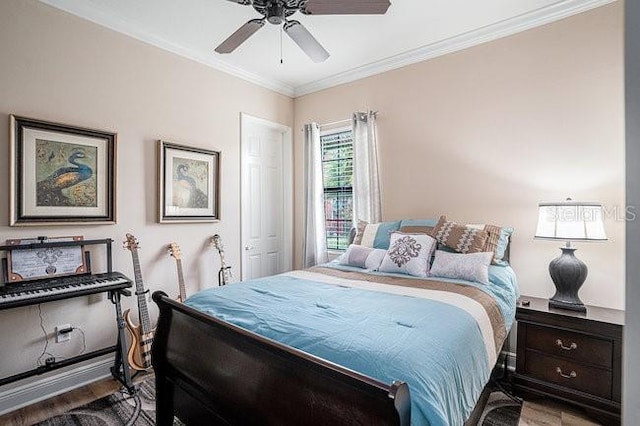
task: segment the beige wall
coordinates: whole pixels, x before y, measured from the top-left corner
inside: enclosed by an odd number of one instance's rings
[[[327,122],[348,118],[354,110],[378,109],[384,219],[425,218],[446,214],[460,222],[493,222],[516,226],[511,256],[524,294],[548,297],[554,289],[547,272],[548,262],[559,254],[558,243],[533,240],[537,202],[565,198],[603,201],[609,210],[624,210],[624,181],[622,7],[619,3],[484,45],[296,99],[290,99],[30,0],[3,0],[0,7],[0,151],[8,152],[8,113],[118,132],[118,225],[108,226],[8,228],[8,173],[0,174],[0,225],[0,240],[29,236],[82,234],[86,237],[113,237],[118,243],[114,252],[116,269],[133,276],[129,253],[118,247],[125,232],[133,232],[141,242],[141,263],[147,288],[175,293],[175,269],[163,246],[177,240],[183,251],[189,293],[215,283],[218,264],[216,253],[206,246],[207,237],[217,232],[223,236],[230,264],[239,269],[239,112],[245,112],[287,125],[295,124],[296,147],[302,146],[302,125],[308,121]],[[222,150],[222,221],[217,224],[160,225],[156,223],[156,139]],[[589,265],[590,274],[580,296],[588,303],[622,309],[624,302],[624,224],[619,213],[607,218],[608,243],[578,244],[578,256]],[[37,306],[0,312],[0,377],[32,367],[43,346]],[[41,305],[46,330],[51,331],[56,324],[71,323],[86,329],[88,350],[110,343],[115,333],[111,305],[98,297]],[[76,354],[82,341],[75,336],[69,344],[49,346],[49,351],[60,356]],[[295,195],[302,199],[301,150],[295,150]],[[296,266],[300,266],[302,208],[296,204]],[[7,155],[0,156],[0,170],[8,170]],[[133,299],[124,302],[135,309]]]
[[[554,288],[547,270],[549,262],[560,253],[561,242],[534,241],[538,202],[566,198],[602,201],[610,211],[618,208],[618,214],[607,218],[605,225],[609,240],[603,243],[577,244],[577,255],[589,266],[589,276],[580,294],[586,303],[622,309],[624,305],[624,206],[623,41],[622,3],[616,3],[568,19],[456,53],[295,99],[296,130],[309,121],[330,122],[350,117],[354,110],[378,109],[384,219],[431,218],[443,214],[461,223],[482,222],[513,225],[516,229],[512,247],[512,264],[518,275],[522,294],[543,297],[551,297]],[[302,194],[301,175],[302,151],[296,153],[296,195]],[[301,230],[302,207],[297,204],[296,229]],[[302,147],[302,133],[296,131],[296,147]],[[297,248],[301,247],[301,232],[297,232]]]
[[[2,0],[0,6],[0,152],[0,240],[41,235],[57,236],[78,234],[90,238],[110,237],[116,240],[114,252],[115,268],[133,277],[130,253],[120,248],[125,232],[132,232],[141,242],[140,256],[146,288],[176,294],[175,264],[164,247],[173,240],[182,247],[188,293],[217,283],[218,255],[207,243],[208,237],[218,233],[222,235],[229,263],[239,272],[239,153],[240,111],[291,126],[293,122],[293,101],[289,98],[140,42],[31,0]],[[8,113],[118,132],[118,225],[91,226],[20,228],[8,228]],[[161,225],[156,223],[156,139],[222,150],[221,223]],[[0,312],[0,377],[32,367],[43,346],[37,306]],[[45,327],[50,333],[56,324],[70,323],[86,329],[88,350],[113,343],[115,328],[112,304],[100,298],[80,298],[41,305]],[[82,346],[80,336],[75,336],[69,344],[50,344],[49,351],[60,356],[75,355]],[[124,305],[135,309],[134,298],[129,298]]]

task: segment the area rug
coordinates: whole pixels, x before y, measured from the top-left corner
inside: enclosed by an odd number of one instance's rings
[[[511,398],[503,392],[496,390],[490,394],[478,424],[481,426],[518,426],[522,408],[522,404]]]
[[[66,426],[70,425],[79,426],[155,426],[155,380],[146,380],[138,385],[138,390],[133,396],[121,391],[113,394],[37,424],[37,426]],[[173,425],[182,425],[176,419]]]

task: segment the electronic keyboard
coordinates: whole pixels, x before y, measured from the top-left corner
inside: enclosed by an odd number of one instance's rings
[[[89,275],[70,276],[44,280],[13,283],[0,287],[0,310],[22,306],[30,305],[57,300],[104,292],[119,290],[131,287],[131,281],[124,275],[118,272],[112,272]]]

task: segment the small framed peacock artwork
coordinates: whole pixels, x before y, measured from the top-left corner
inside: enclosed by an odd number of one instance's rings
[[[181,145],[160,140],[158,144],[159,184],[159,223],[214,222],[220,219],[219,193],[220,179],[220,152],[211,150]]]
[[[83,223],[104,224],[116,224],[116,151],[117,133],[84,128],[10,115],[10,226],[57,225],[74,225]]]

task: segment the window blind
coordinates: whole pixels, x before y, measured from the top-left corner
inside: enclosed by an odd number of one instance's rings
[[[327,248],[331,250],[345,250],[348,246],[348,236],[353,223],[353,147],[352,132],[349,130],[328,134],[321,136],[323,179],[324,188]]]

